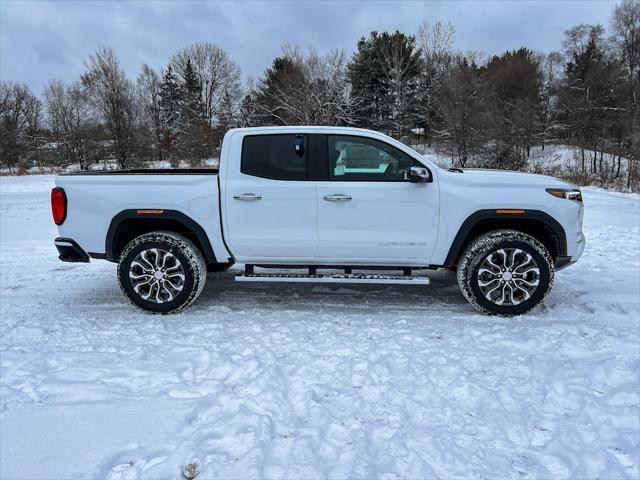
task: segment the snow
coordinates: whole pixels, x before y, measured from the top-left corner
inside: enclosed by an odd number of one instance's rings
[[[574,178],[579,175],[582,170],[581,152],[579,147],[561,144],[547,144],[544,149],[538,145],[532,147],[528,161],[527,171],[561,177],[567,179]],[[628,169],[629,161],[626,157],[621,157],[620,176],[615,176],[611,170],[612,166],[617,170],[618,156],[606,152],[603,156],[602,166],[607,173],[607,183],[612,189],[616,185],[625,186]],[[459,165],[452,159],[451,154],[441,147],[434,147],[421,144],[410,146],[432,163],[444,168],[448,168]],[[467,164],[468,168],[484,167],[484,160],[472,156]],[[587,171],[589,170],[593,155],[593,150],[585,149],[585,159]],[[591,175],[590,181],[599,182],[603,172]],[[600,165],[600,152],[598,152],[598,165]]]
[[[0,177],[0,478],[94,478],[103,479],[180,478],[187,463],[197,463],[200,478],[522,478],[639,478],[640,467],[640,196],[584,188],[586,249],[581,262],[557,274],[554,288],[543,306],[529,315],[510,319],[481,316],[462,298],[451,272],[435,272],[430,286],[357,286],[334,288],[310,285],[235,284],[231,273],[210,274],[202,297],[181,315],[161,317],[138,312],[121,297],[113,264],[97,261],[87,264],[67,264],[57,261],[48,201],[53,176]]]

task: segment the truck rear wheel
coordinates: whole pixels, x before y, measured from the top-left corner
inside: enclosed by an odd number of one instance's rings
[[[127,245],[120,256],[117,272],[120,287],[125,296],[136,306],[148,312],[160,314],[177,313],[191,304],[200,294],[205,284],[207,270],[205,261],[199,249],[187,237],[171,232],[159,231],[145,234],[135,238]]]
[[[479,311],[486,314],[505,316],[512,316],[526,313],[542,302],[551,289],[554,278],[554,266],[552,258],[543,244],[533,237],[524,233],[512,230],[496,230],[479,236],[470,243],[459,260],[457,271],[458,283],[465,298]]]

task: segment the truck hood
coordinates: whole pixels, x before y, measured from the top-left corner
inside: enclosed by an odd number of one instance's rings
[[[537,174],[501,170],[497,170],[474,168],[465,168],[462,172],[445,170],[445,177],[456,183],[473,185],[494,186],[499,186],[508,185],[512,187],[519,186],[525,187],[530,186],[539,186],[561,188],[576,188],[576,186],[568,182],[550,176]]]

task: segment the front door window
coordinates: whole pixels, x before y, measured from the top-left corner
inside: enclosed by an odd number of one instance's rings
[[[415,163],[413,158],[396,148],[377,140],[363,137],[335,135],[328,135],[329,170],[329,181],[350,181],[399,182],[408,181],[411,166]]]

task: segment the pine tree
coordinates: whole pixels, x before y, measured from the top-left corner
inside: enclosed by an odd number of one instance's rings
[[[201,97],[201,82],[194,70],[190,59],[188,59],[185,69],[183,80],[180,91],[181,101],[181,106],[185,120],[190,124],[194,122],[198,119],[203,119],[205,115],[204,112],[204,106]]]
[[[378,32],[372,31],[368,38],[363,37],[358,41],[357,48],[348,67],[348,76],[352,86],[353,95],[359,99],[360,105],[358,120],[358,126],[376,129],[381,128],[383,118],[388,109],[389,98],[388,93],[389,85],[382,69],[381,56],[380,52],[382,40]]]
[[[372,31],[368,38],[361,38],[349,67],[349,79],[352,85],[353,93],[361,105],[360,111],[359,126],[367,127],[386,131],[400,137],[410,128],[416,124],[419,84],[421,68],[420,50],[415,47],[415,37],[397,31],[393,33]]]
[[[181,116],[181,89],[173,72],[170,64],[165,71],[162,80],[160,91],[161,129],[161,148],[167,153],[173,164],[176,158],[175,155],[179,144]]]
[[[235,102],[228,89],[223,92],[221,101],[218,127],[223,135],[226,130],[227,130],[236,126],[237,111]]]
[[[207,156],[210,149],[210,137],[205,118],[205,112],[204,105],[201,98],[201,83],[199,78],[194,70],[190,59],[187,60],[183,77],[183,83],[180,88],[181,108],[181,128],[183,132],[183,145],[182,152],[189,158],[191,165],[197,164],[202,158]]]

